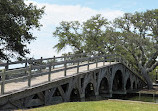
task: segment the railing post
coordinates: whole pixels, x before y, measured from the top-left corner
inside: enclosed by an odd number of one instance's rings
[[[122,62],[120,62],[127,66],[129,65],[127,64],[126,60],[122,60]]]
[[[89,70],[89,57],[88,60],[87,70]]]
[[[9,61],[7,59],[7,62],[5,68],[6,72],[9,68]]]
[[[127,63],[124,64],[128,67],[129,67],[129,64]]]
[[[66,55],[64,55],[64,61],[66,61]]]
[[[132,65],[130,64],[129,63],[129,68],[132,69]]]
[[[7,71],[9,68],[9,62],[8,59],[5,67],[5,71]],[[8,79],[9,77],[7,74],[5,78]]]
[[[77,73],[79,73],[79,59],[77,62]]]
[[[43,58],[41,57],[40,61],[40,65],[42,65]],[[40,68],[40,72],[42,72],[42,68]]]
[[[25,70],[27,67],[27,58],[25,61]],[[25,76],[27,73],[27,71],[25,71]]]
[[[103,67],[105,64],[105,59],[103,55]]]
[[[70,60],[75,60],[75,57],[77,56],[72,56],[71,55]],[[72,65],[75,65],[75,62],[73,62]]]
[[[32,65],[30,64],[28,72],[28,85],[30,88],[31,84],[31,75]]]
[[[53,62],[54,64],[55,62],[55,57],[54,55]],[[53,70],[55,67],[55,65],[53,65]]]
[[[5,73],[5,69],[3,69],[2,72],[2,77],[1,90],[1,94],[4,94],[5,86],[5,75],[6,77]]]
[[[96,59],[96,69],[98,66],[98,56]]]
[[[82,59],[83,55],[81,53],[80,58]],[[80,62],[82,63],[83,61]]]
[[[50,63],[49,70],[48,77],[48,81],[51,81],[51,65]]]
[[[121,57],[119,57],[119,62],[122,63]]]
[[[115,56],[114,61],[117,62],[116,57],[116,53]]]
[[[64,69],[65,67],[64,72],[64,76],[66,76],[67,66],[67,64],[65,60],[64,63]]]

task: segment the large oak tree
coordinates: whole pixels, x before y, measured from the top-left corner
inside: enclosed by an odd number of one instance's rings
[[[39,20],[44,12],[44,7],[42,8],[38,8],[32,4],[26,5],[24,1],[25,0],[0,0],[0,59],[3,60],[8,60],[11,58],[21,58],[25,57],[26,54],[30,52],[29,51],[27,48],[27,44],[34,40],[35,38],[31,32],[30,31],[31,29],[36,28],[40,29],[38,28],[42,25],[39,22]]]
[[[100,54],[104,54],[107,52],[107,48],[111,48],[109,47],[110,45],[106,43],[107,39],[109,39],[104,37],[107,36],[108,26],[109,22],[105,18],[98,14],[98,15],[92,17],[88,20],[82,23],[80,23],[77,21],[67,22],[65,21],[61,22],[59,27],[56,27],[56,29],[53,34],[55,36],[53,37],[58,37],[59,41],[54,47],[55,48],[56,48],[58,52],[65,48],[67,46],[71,46],[75,54],[76,53],[83,53]]]
[[[154,9],[156,10],[149,10],[145,12],[140,12],[142,13],[137,12],[133,14],[129,13],[124,14],[124,16],[120,18],[115,19],[114,23],[116,30],[115,30],[117,33],[118,34],[117,39],[117,44],[118,44],[115,51],[120,54],[129,61],[129,63],[133,65],[138,71],[141,76],[146,80],[148,87],[150,90],[153,86],[152,85],[152,81],[149,75],[149,72],[153,71],[158,64],[158,60],[156,60],[158,56],[158,9]]]

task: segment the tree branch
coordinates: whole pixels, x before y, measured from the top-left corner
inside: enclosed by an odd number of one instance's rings
[[[147,68],[147,72],[150,72],[154,70],[158,65],[158,61],[157,61],[149,68]]]
[[[145,66],[145,61],[143,60],[146,60],[146,56],[143,48],[140,44],[139,47],[139,48],[141,52],[141,57],[140,58],[142,62],[142,65]],[[144,62],[143,63],[143,61],[144,61]]]
[[[138,61],[138,57],[134,54],[134,52],[128,49],[123,45],[122,46],[126,51],[130,52],[136,61]]]
[[[157,58],[158,54],[158,49],[149,59],[145,64],[145,67],[147,67],[152,60]]]

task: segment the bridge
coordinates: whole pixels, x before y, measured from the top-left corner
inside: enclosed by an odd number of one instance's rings
[[[49,58],[44,58],[33,60],[29,60],[12,62],[8,62],[0,65],[2,69],[0,73],[0,86],[1,84],[0,91],[0,110],[7,109],[14,109],[36,107],[46,105],[55,104],[63,102],[74,101],[78,101],[95,100],[101,98],[111,98],[115,94],[126,94],[132,91],[135,91],[144,87],[146,84],[143,80],[131,66],[124,60],[118,55],[103,55],[99,56],[82,54],[74,55]]]

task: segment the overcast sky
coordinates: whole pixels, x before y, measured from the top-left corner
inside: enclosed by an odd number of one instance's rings
[[[110,20],[112,20],[117,17],[123,15],[123,13],[128,13],[128,12],[132,13],[136,11],[140,11],[139,12],[157,8],[158,0],[27,0],[26,3],[30,3],[31,2],[39,7],[46,6],[45,9],[45,13],[40,21],[43,26],[44,27],[41,27],[40,31],[34,30],[32,31],[33,33],[37,38],[36,40],[31,42],[31,43],[28,47],[32,53],[28,56],[31,57],[38,58],[42,57],[46,58],[47,57],[59,56],[63,53],[71,51],[71,48],[67,48],[58,54],[54,48],[53,50],[53,46],[58,43],[57,39],[53,37],[52,33],[55,31],[55,27],[59,26],[60,21],[72,21],[77,20],[81,22],[85,21],[91,17],[91,16],[95,16],[97,14],[101,14],[106,18]]]

